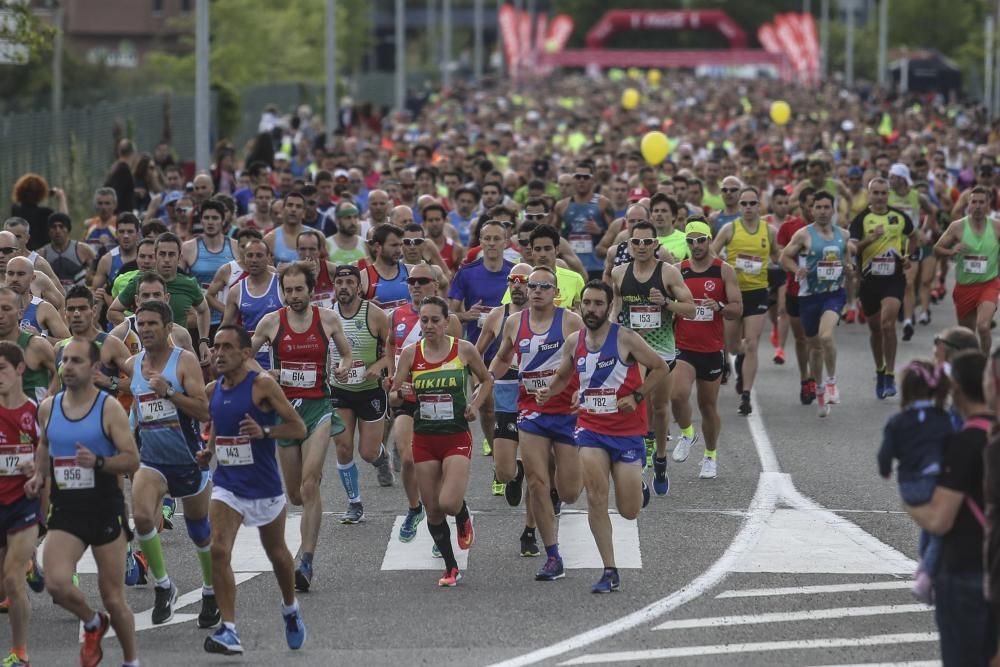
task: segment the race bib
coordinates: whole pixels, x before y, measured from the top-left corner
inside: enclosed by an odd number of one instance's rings
[[[282,386],[293,388],[309,389],[315,387],[317,376],[317,364],[310,362],[282,362],[279,376],[279,381]]]
[[[583,393],[583,407],[586,412],[593,414],[605,414],[617,412],[617,399],[616,395],[617,391],[615,388],[588,388]]]
[[[422,420],[437,421],[450,420],[454,419],[454,406],[452,396],[448,394],[426,394],[419,397],[420,416]]]
[[[216,436],[216,454],[220,465],[227,466],[235,466],[252,465],[254,462],[253,452],[249,436]]]
[[[177,416],[177,409],[173,402],[166,398],[163,398],[154,393],[146,393],[136,397],[138,401],[140,418],[141,422],[153,422],[175,417]]]
[[[870,274],[877,276],[891,276],[895,274],[896,270],[896,258],[890,255],[874,257],[871,261],[870,266]]]
[[[348,374],[348,376],[346,384],[351,385],[359,384],[365,381],[366,377],[366,367],[364,361],[360,360],[354,360]]]
[[[986,274],[988,267],[988,258],[985,256],[975,256],[967,255],[963,257],[963,267],[965,272],[973,274]]]
[[[744,254],[738,254],[735,260],[735,267],[737,271],[752,275],[756,275],[760,274],[763,268],[763,259],[756,256]]]
[[[314,293],[311,303],[316,306],[324,308],[333,309],[334,297],[333,293],[325,292],[321,293]]]
[[[34,445],[28,444],[4,445],[0,446],[0,476],[16,476],[22,474],[19,469],[20,464],[34,462]]]
[[[818,261],[816,267],[817,277],[819,281],[837,281],[841,276],[843,271],[843,267],[842,263],[833,261]]]
[[[592,236],[588,234],[572,234],[569,236],[570,246],[575,253],[580,254],[592,254],[594,249],[593,240]]]
[[[715,316],[715,312],[713,308],[707,304],[706,304],[704,300],[696,300],[695,303],[696,308],[694,317],[689,321],[709,322],[714,320]]]
[[[60,490],[92,489],[95,485],[95,474],[93,468],[85,468],[77,465],[76,458],[71,456],[52,458],[55,483]]]
[[[550,378],[554,376],[556,372],[555,369],[538,371],[531,371],[522,373],[521,380],[526,391],[530,394],[537,394],[543,388],[549,385]]]
[[[662,310],[660,306],[651,305],[645,306],[629,306],[629,316],[630,328],[635,329],[655,329],[661,327],[662,317]]]

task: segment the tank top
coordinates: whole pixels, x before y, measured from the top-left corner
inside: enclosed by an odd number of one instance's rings
[[[48,331],[41,326],[38,320],[38,305],[44,300],[40,297],[32,296],[28,304],[25,308],[20,321],[19,326],[22,330],[29,326],[33,327],[37,331],[43,335],[47,335]]]
[[[678,262],[687,258],[689,254],[686,233],[676,228],[670,235],[658,237],[657,239],[661,245],[668,250]]]
[[[988,282],[994,280],[998,274],[997,258],[1000,247],[991,219],[986,218],[984,231],[980,236],[975,233],[969,220],[966,216],[963,220],[963,230],[961,242],[968,247],[967,251],[956,256],[955,260],[956,280],[958,284],[963,285]]]
[[[354,263],[366,257],[366,253],[364,247],[364,241],[360,235],[355,237],[356,242],[354,248],[343,249],[336,243],[334,235],[327,239],[328,256],[330,261],[337,265],[350,264]]]
[[[454,251],[455,245],[454,241],[449,237],[445,237],[445,241],[444,248],[440,249],[440,253],[443,260],[450,272],[455,273],[459,267],[459,265],[455,260],[455,255]]]
[[[312,320],[306,331],[299,333],[292,328],[288,320],[287,307],[279,309],[279,324],[272,347],[275,366],[279,371],[279,382],[286,397],[290,399],[322,399],[329,396],[326,378],[330,342],[324,330],[318,307],[312,306]]]
[[[443,360],[435,362],[428,361],[424,355],[424,340],[417,344],[411,369],[411,378],[417,402],[417,409],[414,415],[414,433],[433,435],[445,435],[469,431],[465,413],[467,398],[468,370],[459,355],[459,339],[448,336],[451,348]]]
[[[826,239],[820,236],[815,224],[809,224],[806,228],[810,236],[810,248],[806,254],[799,257],[799,264],[807,269],[806,283],[799,282],[799,297],[840,291],[844,284],[843,262],[846,254],[846,243],[839,227],[833,226],[834,239]]]
[[[537,390],[549,384],[559,368],[561,360],[561,349],[565,341],[563,333],[563,319],[564,309],[557,307],[554,312],[552,323],[547,331],[538,333],[531,330],[529,309],[521,310],[519,327],[515,344],[520,383],[518,401],[518,409],[523,412],[533,412],[545,414],[570,414],[572,407],[572,396],[579,384],[576,373],[561,393],[548,399],[543,406],[539,406],[534,396]]]
[[[758,220],[756,232],[750,233],[744,225],[742,218],[733,223],[733,230],[732,237],[726,247],[727,251],[727,262],[736,269],[740,290],[744,292],[768,288],[768,277],[766,269],[770,253],[769,226],[762,220]]]
[[[263,294],[259,296],[255,296],[250,293],[248,280],[244,280],[239,283],[240,293],[240,304],[239,309],[242,325],[252,335],[261,319],[267,314],[279,309],[282,305],[281,297],[279,291],[279,282],[276,274],[271,274],[269,285]],[[267,370],[271,368],[270,351],[270,345],[265,343],[257,353],[256,359],[263,369]]]
[[[0,408],[0,505],[10,505],[25,495],[23,487],[27,477],[18,473],[18,467],[21,463],[33,460],[38,441],[37,405],[30,397],[20,407],[13,409]]]
[[[577,419],[577,428],[583,428],[598,433],[617,436],[646,435],[648,431],[646,401],[641,401],[633,413],[622,413],[617,408],[617,399],[630,395],[642,385],[643,379],[638,363],[627,364],[621,357],[618,348],[619,324],[611,323],[605,341],[597,351],[592,351],[587,347],[585,330],[579,331],[579,339],[574,356],[574,367],[579,376],[580,396],[580,409]]]
[[[48,369],[43,366],[33,369],[26,366],[25,370],[22,376],[22,389],[24,393],[37,402],[40,402],[46,395],[51,379],[51,375]],[[26,355],[27,349],[31,339],[34,335],[24,331],[20,331],[17,341],[17,345]]]
[[[275,265],[280,267],[282,264],[295,262],[299,259],[297,250],[288,247],[285,241],[283,227],[277,227],[273,232],[275,239],[275,243],[273,255]]]
[[[683,280],[691,293],[697,309],[693,318],[677,318],[676,327],[676,340],[677,348],[684,351],[704,353],[716,353],[724,349],[724,327],[722,314],[705,305],[705,299],[711,299],[721,304],[726,303],[726,292],[721,273],[722,259],[714,258],[710,266],[703,272],[697,272],[693,269],[689,260],[682,261],[680,268]]]
[[[218,270],[227,263],[235,260],[229,238],[224,238],[222,250],[215,252],[209,251],[203,239],[199,237],[196,242],[197,256],[190,268],[191,274],[200,285],[203,291],[208,289]],[[211,324],[221,323],[222,313],[218,311],[212,310],[211,315]]]
[[[62,285],[66,287],[76,284],[82,284],[86,274],[86,268],[79,258],[76,240],[70,240],[65,250],[61,252],[55,250],[51,244],[44,246],[43,250],[45,259],[49,262],[50,266]]]
[[[395,343],[394,347],[395,363],[398,367],[400,354],[404,348],[415,343],[421,339],[422,333],[419,317],[419,312],[409,304],[394,310],[391,317]]]
[[[132,414],[140,447],[140,458],[143,463],[174,465],[188,465],[196,463],[195,455],[201,448],[200,440],[193,420],[181,411],[171,399],[159,397],[151,388],[143,374],[142,363],[145,357],[145,350],[141,350],[135,358],[133,375],[130,385],[130,391],[134,398]],[[184,389],[179,379],[177,365],[182,349],[173,348],[160,375],[179,393],[184,394]]]
[[[587,271],[599,271],[604,269],[604,262],[595,254],[594,250],[603,236],[603,232],[598,234],[591,234],[583,230],[585,225],[592,218],[605,232],[607,227],[599,207],[600,195],[595,193],[588,203],[580,204],[572,196],[563,215],[564,225],[571,247],[576,253]]]
[[[666,361],[672,361],[676,354],[674,335],[674,315],[664,306],[658,306],[650,302],[649,295],[650,290],[655,288],[670,299],[672,296],[664,284],[662,278],[663,261],[657,261],[652,275],[645,282],[639,282],[634,273],[635,262],[627,264],[621,286],[622,312],[624,319],[624,325],[640,334],[655,352]]]
[[[381,276],[375,267],[374,263],[367,265],[366,270],[368,274],[369,287],[365,298],[373,301],[389,314],[397,308],[410,302],[410,296],[407,283],[408,271],[406,264],[398,262],[397,276],[391,279]]]
[[[713,237],[717,235],[723,226],[729,222],[733,222],[741,218],[741,214],[738,212],[732,214],[726,213],[724,207],[720,207],[719,212],[713,227]]]
[[[506,374],[494,381],[494,388],[495,410],[499,412],[516,413],[519,388],[519,376],[516,363],[512,363]],[[502,333],[510,314],[510,304],[505,304],[503,314],[499,329],[500,333],[489,346],[484,356],[484,361],[488,367],[499,350]]]
[[[380,381],[365,378],[366,369],[375,364],[381,356],[383,342],[371,332],[368,322],[369,301],[363,299],[358,312],[350,319],[342,313],[339,302],[333,309],[341,318],[345,336],[350,343],[352,351],[352,368],[347,382],[343,384],[333,379],[333,385],[340,390],[355,392],[368,391],[379,387]],[[331,351],[331,368],[336,367],[340,360],[340,356],[334,345]]]
[[[138,333],[135,314],[126,317],[127,329],[123,342],[131,355],[137,355],[143,348],[142,343]]]
[[[274,498],[283,495],[282,479],[279,472],[273,438],[252,439],[240,435],[240,422],[246,413],[262,427],[275,425],[274,412],[264,412],[253,402],[252,389],[257,372],[249,371],[244,379],[237,385],[229,389],[223,388],[223,378],[219,378],[210,399],[210,412],[216,436],[216,457],[219,463],[213,475],[213,486],[225,489],[241,498],[250,499]]]
[[[330,275],[327,261],[321,259],[318,263],[319,268],[317,273],[316,282],[311,301],[313,305],[326,308],[333,308],[335,299],[335,290],[333,281]]]
[[[123,266],[123,261],[121,255],[121,250],[119,246],[115,246],[108,253],[111,257],[107,281],[109,285],[113,284],[115,279]]]
[[[104,429],[102,416],[105,402],[110,399],[106,393],[97,392],[97,396],[86,415],[82,419],[72,420],[65,416],[62,406],[65,392],[59,392],[53,399],[50,416],[45,428],[50,458],[50,472],[52,476],[51,496],[52,506],[69,511],[98,513],[103,509],[110,507],[120,507],[123,502],[122,492],[118,485],[117,475],[91,468],[82,468],[76,464],[76,443],[82,443],[96,455],[107,457],[115,456],[119,452]]]
[[[889,206],[900,210],[908,216],[915,228],[919,227],[921,209],[920,205],[919,192],[911,188],[906,195],[899,195],[894,190],[890,189],[888,201]],[[922,235],[921,241],[925,240]]]

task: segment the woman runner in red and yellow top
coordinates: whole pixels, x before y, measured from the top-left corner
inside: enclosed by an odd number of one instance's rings
[[[455,586],[461,578],[450,540],[450,530],[444,515],[455,515],[460,549],[469,549],[474,539],[472,521],[465,500],[471,462],[471,434],[468,423],[475,419],[483,398],[491,394],[493,381],[475,347],[470,342],[447,335],[449,312],[447,302],[438,296],[424,298],[420,306],[421,340],[402,349],[391,390],[415,395],[417,406],[414,416],[414,432],[412,450],[420,494],[425,507],[428,529],[445,562],[445,571],[438,586]],[[471,400],[467,399],[469,371],[482,383]]]

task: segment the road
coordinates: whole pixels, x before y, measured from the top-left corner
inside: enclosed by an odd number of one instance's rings
[[[346,502],[331,452],[322,485],[325,509],[313,591],[299,596],[310,636],[304,649],[293,656],[285,646],[276,583],[251,534],[240,545],[245,581],[238,586],[238,626],[247,655],[240,659],[203,654],[204,631],[194,625],[200,581],[195,555],[181,524],[164,538],[169,573],[194,604],[178,610],[177,624],[152,628],[143,622],[139,642],[142,665],[214,664],[377,665],[671,664],[810,665],[877,663],[933,664],[938,655],[932,611],[916,603],[908,592],[918,533],[901,510],[894,483],[878,478],[875,460],[883,423],[898,407],[898,399],[876,401],[866,326],[842,324],[838,329],[840,404],[828,419],[818,420],[814,406],[800,406],[793,352],[785,366],[773,365],[768,341],[762,341],[762,368],[755,391],[755,413],[750,419],[737,416],[737,398],[730,384],[722,393],[723,430],[717,480],[698,480],[700,448],[683,464],[670,463],[671,491],[666,498],[653,498],[636,523],[616,523],[623,587],[620,593],[596,597],[589,592],[600,571],[595,548],[586,525],[585,498],[566,508],[561,523],[561,548],[571,568],[561,582],[539,583],[532,578],[542,559],[518,557],[523,511],[490,494],[491,461],[476,452],[468,497],[477,532],[462,584],[451,590],[435,586],[442,565],[429,557],[430,539],[422,525],[419,538],[408,546],[395,541],[395,524],[406,511],[402,488],[378,488],[374,470],[363,463],[362,484],[367,520],[356,527],[338,523]],[[33,614],[29,648],[34,663],[44,665],[74,664],[79,625],[42,595],[32,595]],[[950,304],[936,307],[934,323],[900,346],[900,367],[913,356],[930,356],[934,332],[953,322]],[[136,613],[152,608],[151,588],[129,588],[128,599]],[[80,584],[92,601],[97,599],[95,575],[82,573]],[[105,665],[120,659],[116,640],[107,640]]]

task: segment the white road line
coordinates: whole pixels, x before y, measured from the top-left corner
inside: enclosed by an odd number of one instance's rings
[[[747,418],[749,430],[760,462],[763,473],[779,473],[781,469],[774,449],[760,414],[760,407],[756,397],[756,393],[751,393],[751,400],[752,412]]]
[[[717,595],[715,599],[732,598],[759,597],[769,597],[789,595],[801,595],[879,590],[907,589],[912,586],[912,581],[880,581],[874,582],[787,587],[760,589],[732,590],[725,591]]]
[[[792,612],[775,612],[752,615],[741,615],[680,619],[665,622],[653,628],[655,630],[671,630],[710,627],[778,623],[854,617],[875,616],[893,614],[918,613],[932,611],[933,607],[922,604],[909,604],[905,605],[885,605],[846,607],[807,610]]]
[[[587,513],[564,515],[559,520],[559,542],[564,561],[564,567],[568,569],[603,569],[603,563],[595,541],[589,527],[589,522]],[[613,533],[613,544],[617,568],[622,569],[641,569],[642,564],[637,521],[625,519],[615,512],[609,512]]]
[[[938,642],[938,635],[935,631],[925,633],[908,633],[877,635],[853,638],[828,638],[716,645],[691,646],[639,651],[619,652],[584,655],[558,664],[565,665],[598,664],[614,662],[626,662],[641,663],[648,660],[714,655],[789,650],[803,650],[823,648],[853,647]]]
[[[876,663],[835,664],[816,666],[812,667],[940,667],[941,661],[905,661],[907,662]]]
[[[432,557],[431,551],[434,544],[429,532],[421,525],[415,537],[410,543],[404,543],[398,540],[399,529],[405,519],[405,515],[397,515],[390,532],[382,563],[381,570],[429,570],[444,571],[443,559]],[[470,551],[459,549],[457,542],[457,533],[454,517],[448,516],[447,520],[450,528],[452,547],[460,570],[467,570]]]

